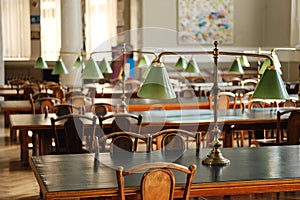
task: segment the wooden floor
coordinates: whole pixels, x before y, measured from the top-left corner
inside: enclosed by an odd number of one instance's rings
[[[4,120],[3,115],[4,114],[0,113],[0,200],[12,200],[16,199],[27,200],[34,200],[39,199],[39,187],[31,170],[28,166],[26,167],[21,164],[20,159],[20,150],[18,141],[10,141],[9,136],[9,128],[4,128]],[[296,193],[282,193],[278,194],[272,193],[245,195],[232,196],[224,197],[216,197],[202,198],[209,200],[221,200],[225,199],[240,200],[271,200],[275,199],[286,200],[300,200],[300,192]]]

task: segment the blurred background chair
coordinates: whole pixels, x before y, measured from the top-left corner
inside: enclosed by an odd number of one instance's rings
[[[143,141],[143,143],[147,146],[144,148],[140,148],[148,152],[150,151],[150,140],[149,136],[145,135],[143,135],[132,132],[120,131],[122,132],[115,132],[102,136],[99,140],[100,151],[103,152],[110,152],[114,154],[125,152],[134,152],[138,150],[138,146],[135,145],[136,141]]]
[[[150,140],[151,149],[154,150],[154,146],[156,143],[156,149],[160,149],[164,151],[173,151],[171,150],[178,151],[183,151],[191,147],[197,149],[195,150],[199,150],[201,145],[202,137],[201,132],[197,132],[195,133],[181,129],[166,129],[150,134],[150,136],[151,142]]]
[[[96,127],[96,123],[97,117],[95,116],[91,117],[86,115],[74,114],[70,114],[68,115],[64,115],[60,117],[55,118],[51,118],[52,131],[55,142],[55,148],[54,153],[57,154],[82,153],[88,152],[92,147],[92,140],[94,139]],[[58,129],[56,125],[63,122],[63,129]],[[83,144],[85,140],[86,144]]]

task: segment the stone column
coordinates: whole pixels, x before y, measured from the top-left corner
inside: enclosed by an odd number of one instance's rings
[[[80,52],[82,47],[82,22],[81,0],[62,0],[61,3],[61,52]],[[78,56],[79,55],[63,55],[62,53],[62,58],[69,72],[69,73],[65,75],[61,75],[61,81],[63,85],[70,86],[81,86],[82,82],[80,79],[80,75],[81,69],[74,69],[72,66]]]

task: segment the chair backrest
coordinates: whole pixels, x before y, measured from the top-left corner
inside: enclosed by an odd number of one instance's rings
[[[95,134],[96,124],[96,120],[97,120],[96,116],[91,117],[86,115],[74,114],[70,114],[68,115],[64,115],[60,117],[56,118],[51,118],[52,131],[54,135],[55,139],[56,149],[57,153],[83,153],[83,145],[82,141],[84,136],[91,138],[94,138]],[[63,131],[59,131],[57,128],[57,123],[63,123]],[[88,144],[87,142],[87,149],[91,149],[91,141],[90,139]],[[85,132],[89,132],[89,134],[85,136]]]
[[[48,109],[47,113],[48,111],[49,113],[49,109],[55,105],[60,104],[61,104],[61,100],[59,98],[51,97],[43,97],[35,100],[33,106],[34,104],[33,113],[37,113],[35,112],[39,110],[35,107],[38,106],[39,106],[39,109],[40,113],[45,113],[46,111],[46,106]]]
[[[75,106],[71,104],[57,104],[50,107],[49,108],[49,113],[56,113],[57,116],[61,116],[66,115],[73,113],[79,113],[81,108]]]
[[[71,99],[72,97],[77,96],[84,96],[84,93],[80,90],[72,90],[74,91],[70,91],[66,93],[65,98],[66,96],[66,101],[72,100]]]
[[[150,139],[149,135],[145,135],[139,134],[132,132],[125,132],[121,131],[123,132],[115,132],[105,135],[104,135],[99,139],[100,149],[102,152],[108,151],[116,155],[116,154],[124,152],[133,152],[137,151],[137,145],[135,145],[139,140],[144,141],[146,145],[146,151],[149,152],[150,150]]]
[[[128,113],[116,113],[111,115],[105,116],[98,116],[99,120],[100,127],[103,128],[103,121],[111,119],[112,121],[112,128],[111,132],[127,131],[132,132],[140,133],[141,124],[142,120],[142,115],[136,115]]]
[[[91,106],[90,111],[94,112],[95,115],[100,116],[105,116],[108,112],[112,112],[113,110],[113,106],[111,104],[107,103],[95,103]]]
[[[195,173],[197,166],[193,164],[188,167],[181,165],[173,163],[165,162],[154,162],[152,163],[148,163],[136,166],[124,171],[124,167],[119,167],[116,171],[117,180],[119,189],[119,200],[125,200],[125,182],[124,177],[131,174],[138,173],[145,171],[141,179],[140,190],[141,199],[146,200],[161,199],[172,200],[174,196],[176,181],[173,171],[178,171],[186,174],[186,181],[184,189],[183,198],[181,198],[185,200],[189,199],[191,185],[194,178]]]
[[[66,101],[65,100],[65,93],[63,88],[61,87],[63,86],[57,85],[53,86],[52,86],[48,89],[51,89],[53,93],[52,94],[57,98],[61,99],[62,102]]]
[[[217,105],[218,109],[229,109],[231,105],[231,100],[233,100],[233,108],[236,108],[237,101],[237,97],[234,93],[230,92],[219,92],[218,95]],[[213,109],[213,95],[210,95],[209,97],[209,101],[210,109]]]
[[[192,98],[197,96],[195,93],[194,89],[192,88],[185,88],[187,89],[182,89],[184,90],[180,91],[179,96],[185,98]]]
[[[150,143],[152,150],[153,148],[153,141],[157,138],[162,137],[160,146],[163,151],[184,151],[187,147],[186,141],[190,142],[190,140],[185,140],[188,138],[192,138],[194,143],[195,141],[196,143],[196,150],[200,150],[201,138],[201,132],[197,132],[195,133],[191,132],[181,129],[165,129],[152,134],[150,134]]]
[[[262,108],[271,106],[272,105],[268,102],[263,100],[253,100],[255,99],[251,100],[247,103],[245,107],[251,110],[252,109],[258,108]]]
[[[236,77],[233,78],[227,82],[231,82],[233,86],[234,85],[237,86],[241,85],[242,80],[240,79],[242,78]]]
[[[284,101],[282,106],[285,107],[297,107],[297,103],[296,100],[292,99],[289,99]]]
[[[35,84],[26,84],[22,86],[23,90],[24,88],[23,97],[25,100],[30,100],[31,96],[33,96],[35,94],[40,92],[40,88]]]
[[[286,144],[291,145],[299,145],[300,143],[299,138],[300,140],[300,109],[291,109],[289,110],[281,111],[277,111],[277,125],[276,129],[277,137],[277,143],[281,143],[283,140],[283,132],[282,130],[286,128],[286,135],[287,137]],[[284,115],[289,113],[290,115],[288,119],[287,125],[286,127],[282,127],[281,122],[283,114]]]
[[[256,79],[246,79],[241,81],[242,86],[253,85],[251,86],[256,86],[258,82]]]

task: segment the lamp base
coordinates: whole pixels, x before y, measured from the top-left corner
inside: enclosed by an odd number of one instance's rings
[[[214,146],[212,150],[208,156],[202,162],[203,165],[216,166],[224,166],[230,164],[230,160],[229,160],[226,158],[224,158],[219,148],[221,147],[221,145],[219,141],[217,141]]]

